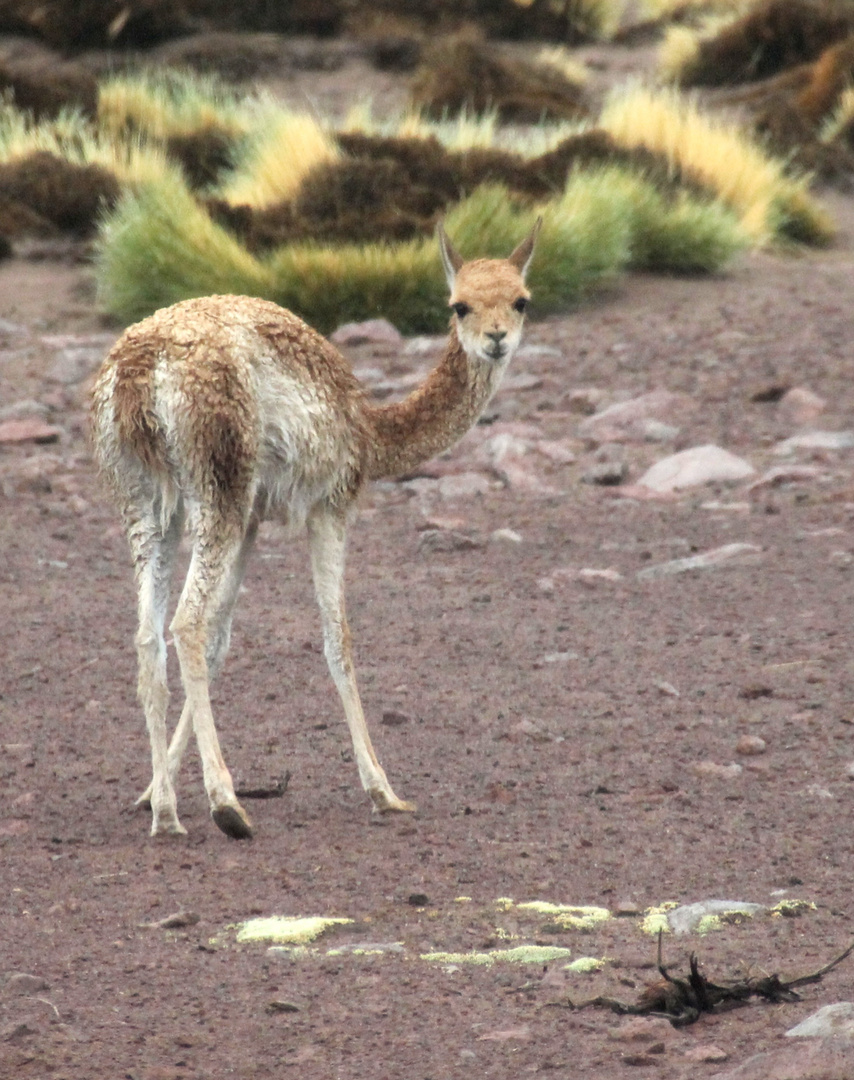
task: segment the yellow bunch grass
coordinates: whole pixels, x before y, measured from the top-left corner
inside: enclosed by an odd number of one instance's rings
[[[836,106],[831,115],[827,117],[821,128],[820,137],[821,141],[828,143],[832,141],[840,134],[842,130],[850,126],[854,120],[854,87],[849,87],[843,91],[839,98]]]
[[[556,69],[567,81],[581,87],[587,82],[589,74],[588,69],[566,47],[558,45],[541,48],[536,55],[536,62],[541,65]]]
[[[478,113],[463,109],[457,114],[439,119],[432,118],[418,111],[411,110],[383,120],[374,116],[369,104],[361,103],[349,112],[339,130],[345,133],[358,132],[363,134],[424,139],[434,137],[448,150],[460,152],[475,149],[499,148],[514,152],[526,157],[535,157],[552,149],[564,140],[590,126],[588,121],[546,121],[531,125],[504,125],[499,123],[497,114],[494,110]]]
[[[35,153],[46,152],[80,165],[97,164],[111,171],[121,183],[134,188],[161,179],[176,170],[163,151],[134,139],[116,139],[95,130],[84,116],[77,110],[63,110],[54,120],[33,120],[32,114],[17,109],[5,101],[0,105],[0,163],[19,160]]]
[[[219,190],[219,195],[233,205],[245,204],[259,209],[277,204],[293,197],[307,174],[316,166],[339,159],[341,155],[331,131],[310,114],[292,111],[270,101],[261,101],[256,108],[250,141],[239,165]]]
[[[245,134],[251,122],[247,106],[230,92],[216,78],[173,72],[146,71],[110,78],[102,82],[99,87],[97,120],[100,128],[116,137],[135,132],[157,141],[213,129],[236,138]]]
[[[662,81],[677,83],[684,81],[698,57],[702,43],[713,38],[727,26],[740,17],[740,11],[734,10],[731,14],[717,13],[704,17],[697,26],[670,26],[666,30],[657,55],[657,70]]]
[[[795,179],[785,176],[782,162],[770,157],[742,131],[731,123],[702,113],[694,99],[672,90],[655,90],[638,85],[617,92],[607,101],[599,123],[619,144],[628,148],[643,147],[665,156],[674,168],[712,192],[737,213],[745,230],[758,246],[779,238],[781,233],[801,239],[808,237],[814,242],[827,241],[833,231],[829,220],[808,196],[806,178]]]
[[[760,0],[643,0],[638,11],[642,19],[665,21],[669,19],[685,18],[694,15],[711,14],[740,16],[759,4]]]

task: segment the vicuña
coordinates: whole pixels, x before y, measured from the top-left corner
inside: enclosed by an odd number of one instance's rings
[[[293,313],[261,299],[226,295],[187,300],[161,310],[126,330],[108,355],[94,385],[92,408],[97,458],[117,497],[131,548],[138,591],[138,691],[150,736],[153,778],[139,802],[151,804],[152,835],[185,833],[177,813],[175,780],[191,731],[195,732],[213,821],[235,839],[252,836],[252,824],[237,798],[218,742],[208,688],[220,670],[228,650],[235,599],[261,519],[275,518],[293,531],[307,528],[313,578],[322,621],[326,660],[344,706],[362,784],[379,812],[414,810],[394,793],[372,746],[357,689],[343,591],[346,529],[360,490],[369,480],[402,474],[452,445],[473,425],[494,393],[518,345],[529,298],[525,280],[540,222],[508,258],[463,261],[439,226],[439,245],[450,292],[451,323],[445,354],[420,387],[399,403],[374,404],[338,350]],[[167,742],[166,618],[171,570],[186,522],[193,546],[188,570],[171,625],[186,700],[171,742]]]

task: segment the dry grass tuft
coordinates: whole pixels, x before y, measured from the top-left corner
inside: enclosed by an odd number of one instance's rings
[[[782,162],[769,157],[743,132],[731,124],[702,113],[695,102],[672,91],[655,91],[639,86],[612,95],[599,121],[620,145],[631,147],[642,147],[664,156],[685,177],[712,191],[738,214],[745,229],[758,245],[786,237],[813,243],[827,243],[833,230],[830,222],[808,197],[806,181],[786,177]]]
[[[477,41],[462,36],[438,41],[424,52],[422,62],[411,83],[411,97],[414,107],[436,118],[463,110],[478,112],[492,109],[505,121],[536,122],[545,116],[561,119],[578,119],[589,114],[582,83],[573,80],[553,62],[528,63],[501,55],[494,43]]]
[[[694,46],[689,45],[690,30],[671,34],[671,44],[664,49],[664,62],[671,78],[684,86],[724,86],[768,78],[796,65],[813,61],[828,47],[854,31],[854,11],[842,0],[765,0],[741,17],[729,21],[715,32],[705,29],[694,32]]]
[[[219,190],[219,196],[232,205],[244,204],[254,208],[266,208],[293,198],[310,171],[318,166],[338,161],[340,154],[333,135],[311,115],[286,110],[267,100],[256,107],[252,130],[247,138],[248,144],[236,169]]]

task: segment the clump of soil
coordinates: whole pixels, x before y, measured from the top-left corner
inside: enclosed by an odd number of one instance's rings
[[[449,151],[434,137],[423,138],[381,137],[358,133],[339,134],[338,141],[346,156],[340,161],[325,163],[310,171],[293,200],[262,209],[229,205],[221,200],[209,199],[205,205],[215,220],[237,235],[250,251],[258,252],[306,239],[335,242],[399,241],[430,234],[446,208],[487,182],[502,184],[520,198],[533,201],[546,199],[561,190],[573,168],[617,163],[642,172],[664,189],[691,183],[662,158],[642,148],[629,150],[619,147],[607,132],[594,130],[569,137],[549,152],[532,159],[496,148],[474,148],[463,151]]]
[[[854,31],[854,12],[837,0],[768,0],[747,15],[726,26],[718,35],[700,43],[697,55],[680,80],[686,85],[703,86],[723,86],[767,78],[797,65],[814,61],[827,48]]]
[[[190,187],[196,190],[207,188],[215,184],[223,172],[234,164],[234,139],[223,131],[208,128],[169,137],[166,143],[166,151],[169,156],[180,164]]]
[[[0,61],[0,91],[9,91],[15,105],[20,109],[31,111],[37,119],[54,118],[63,108],[76,107],[89,117],[95,116],[97,105],[97,81],[93,75],[75,63],[57,63],[53,59],[29,58],[24,59]]]
[[[495,109],[504,121],[536,122],[544,117],[560,119],[578,119],[590,115],[583,88],[549,65],[511,59],[498,53],[492,44],[461,36],[440,40],[425,51],[421,64],[413,78],[410,91],[413,104],[436,117],[466,109],[476,112]]]
[[[29,234],[45,235],[58,230],[67,231],[82,237],[88,237],[94,232],[100,215],[104,209],[115,204],[120,194],[119,182],[112,173],[98,165],[78,165],[47,152],[36,152],[23,158],[0,165],[0,236],[13,237]]]
[[[854,157],[844,131],[828,142],[821,138],[821,127],[854,77],[854,10],[836,0],[771,0],[725,28],[716,37],[701,43],[696,57],[679,78],[682,85],[732,87],[720,100],[745,107],[752,114],[754,127],[773,151],[823,179],[849,183],[854,167]]]

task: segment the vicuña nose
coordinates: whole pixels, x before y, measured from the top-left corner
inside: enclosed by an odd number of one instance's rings
[[[497,344],[501,342],[506,336],[506,331],[502,330],[494,330],[492,331],[488,331],[486,336],[488,337]]]

